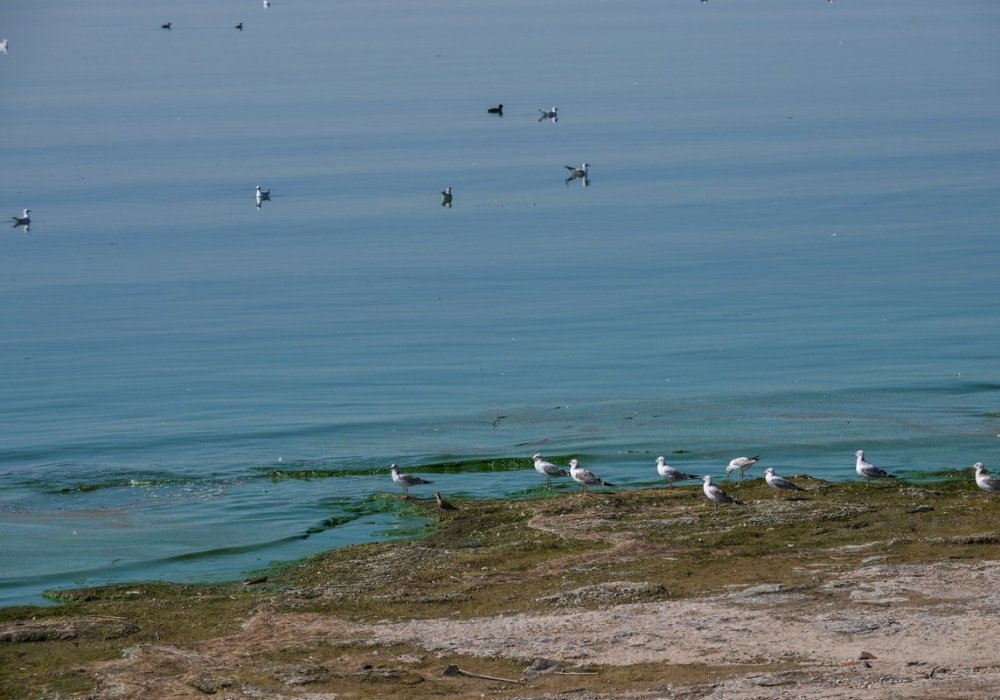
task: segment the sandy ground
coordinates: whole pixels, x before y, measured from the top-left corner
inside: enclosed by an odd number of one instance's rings
[[[1000,696],[1000,599],[994,594],[1000,584],[1000,562],[950,562],[892,567],[874,556],[850,572],[816,572],[820,584],[799,590],[765,584],[699,599],[579,608],[579,601],[613,599],[616,586],[635,587],[637,583],[606,584],[553,597],[551,612],[470,619],[439,619],[359,624],[319,615],[280,611],[266,606],[246,622],[239,634],[182,647],[147,646],[130,649],[123,658],[102,665],[96,698],[190,697],[212,692],[218,697],[336,698],[300,678],[290,679],[283,695],[255,693],[252,688],[218,690],[205,680],[272,650],[296,647],[305,650],[343,643],[361,643],[376,648],[401,642],[426,651],[430,658],[459,654],[494,659],[552,659],[565,669],[640,664],[701,664],[742,669],[711,684],[677,685],[650,683],[649,687],[611,695],[588,689],[587,676],[579,676],[572,689],[557,695],[533,694],[530,683],[514,686],[481,681],[484,697],[651,698],[996,698]],[[419,659],[398,658],[396,664],[403,667]],[[773,669],[776,663],[784,670],[758,672],[745,668]]]

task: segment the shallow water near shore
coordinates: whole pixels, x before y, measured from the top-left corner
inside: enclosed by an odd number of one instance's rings
[[[170,8],[14,0],[0,7],[0,30],[11,42],[0,63],[5,88],[0,189],[4,217],[32,208],[32,230],[9,229],[0,237],[1,361],[0,461],[0,605],[39,601],[44,589],[142,579],[219,580],[344,544],[417,534],[424,523],[388,479],[390,462],[435,480],[412,495],[524,496],[544,491],[527,458],[539,451],[563,464],[572,457],[625,488],[656,486],[655,456],[687,470],[720,476],[731,457],[762,453],[761,467],[832,480],[852,478],[855,449],[882,466],[909,476],[981,462],[1000,468],[999,282],[1000,158],[1000,9],[983,2],[802,3],[522,3],[472,10],[458,2],[371,3],[174,3]],[[565,164],[591,163],[590,186],[565,181]],[[539,121],[537,109],[558,105],[559,122]],[[258,182],[273,194],[258,210],[252,194]],[[455,190],[453,208],[440,207],[440,190]],[[502,119],[484,112],[497,101],[506,104]]]

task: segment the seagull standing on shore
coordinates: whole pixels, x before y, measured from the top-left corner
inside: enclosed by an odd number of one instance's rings
[[[975,472],[975,479],[978,487],[987,494],[987,500],[992,500],[992,494],[1000,490],[1000,480],[990,475],[985,468],[982,462],[978,462],[973,465]]]
[[[726,468],[727,480],[735,470],[739,472],[739,480],[742,481],[744,472],[759,461],[760,455],[756,456],[750,457],[739,457],[732,460],[730,462]]]
[[[398,465],[392,463],[391,468],[391,474],[392,480],[403,488],[404,499],[408,497],[408,487],[417,485],[434,483],[432,481],[426,480],[411,474],[403,473],[399,471]]]
[[[856,471],[858,475],[866,480],[866,484],[870,479],[889,478],[894,479],[898,477],[865,460],[864,451],[859,449],[856,453]]]
[[[704,482],[703,487],[703,491],[706,497],[713,502],[716,508],[721,504],[725,504],[744,505],[744,503],[726,494],[719,486],[712,484],[712,478],[709,474],[702,477]]]
[[[541,475],[546,477],[548,487],[552,488],[552,477],[565,477],[570,475],[564,469],[560,468],[544,459],[541,454],[535,454],[532,458],[535,470]]]
[[[577,459],[570,460],[570,474],[571,478],[583,487],[585,492],[588,486],[593,485],[599,485],[609,487],[615,487],[615,485],[600,478],[588,470],[580,466]]]
[[[681,471],[665,463],[665,456],[659,456],[656,461],[656,468],[659,475],[668,482],[668,485],[672,485],[675,481],[688,480],[695,480],[701,478],[696,475],[689,474]]]
[[[774,469],[769,467],[765,471],[765,480],[768,486],[780,492],[781,490],[805,492],[805,489],[782,477],[775,474]]]
[[[12,219],[13,223],[12,228],[24,227],[26,232],[30,230],[30,224],[31,222],[30,217],[31,209],[24,208],[21,216],[13,216]]]

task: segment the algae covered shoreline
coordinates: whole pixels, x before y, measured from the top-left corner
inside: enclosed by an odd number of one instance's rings
[[[999,503],[989,503],[962,472],[929,483],[864,484],[795,479],[811,491],[777,496],[759,480],[728,486],[747,505],[715,509],[696,486],[561,494],[524,500],[454,500],[457,510],[439,510],[433,499],[408,502],[418,513],[438,523],[421,539],[352,546],[318,555],[245,582],[204,585],[138,583],[58,592],[61,606],[0,608],[0,696],[5,697],[404,697],[771,697],[812,695],[866,697],[985,697],[1000,679],[1000,664],[990,657],[1000,606],[989,597],[1000,581]]]

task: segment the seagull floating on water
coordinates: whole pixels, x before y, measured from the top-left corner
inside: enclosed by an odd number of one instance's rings
[[[769,467],[765,471],[765,480],[768,486],[778,491],[786,490],[791,491],[798,491],[803,492],[807,490],[782,477],[775,474],[774,469]]]
[[[709,474],[702,477],[704,482],[703,487],[703,491],[706,497],[713,502],[716,508],[721,504],[725,504],[744,505],[744,503],[726,494],[719,486],[712,484],[712,478]]]
[[[263,190],[261,186],[257,184],[255,197],[256,201],[256,206],[259,210],[263,201],[270,201],[271,190]]]
[[[543,121],[547,119],[554,121],[552,122],[558,121],[558,108],[554,106],[550,110],[540,109],[538,110],[540,113],[539,121]]]
[[[171,30],[171,25],[172,25],[171,21],[161,25],[161,28],[167,30]]]
[[[12,219],[13,223],[12,228],[25,227],[26,231],[30,230],[30,224],[31,222],[30,217],[31,209],[24,208],[21,216],[13,216]]]
[[[404,498],[408,498],[408,487],[417,485],[434,483],[432,481],[426,480],[411,474],[399,472],[398,464],[391,464],[391,474],[392,480],[403,488]]]
[[[547,479],[547,484],[551,489],[552,483],[551,481],[553,477],[565,477],[570,475],[567,471],[545,460],[541,454],[535,454],[532,458],[535,470]]]
[[[727,478],[731,477],[731,472],[738,471],[740,480],[741,482],[743,479],[743,473],[760,460],[760,455],[756,456],[750,457],[741,457],[731,460],[726,469]]]
[[[888,472],[865,460],[863,449],[856,452],[856,471],[858,475],[862,477],[867,481],[874,478],[898,478]]]
[[[577,459],[570,460],[570,474],[571,478],[583,487],[585,492],[588,486],[593,485],[599,485],[609,487],[615,487],[615,485],[600,478],[588,470],[580,466]]]
[[[453,199],[452,190],[451,186],[447,186],[441,193],[442,198],[441,205],[445,207],[451,208]]]
[[[683,472],[665,463],[665,457],[659,456],[656,461],[656,468],[659,475],[671,485],[676,481],[687,480],[694,480],[701,477]]]
[[[985,468],[982,462],[977,462],[972,466],[975,470],[975,479],[978,487],[987,494],[987,499],[991,501],[993,492],[1000,491],[1000,480],[990,475]]]
[[[242,32],[243,28],[243,23],[242,21],[235,25],[235,28]]]
[[[488,113],[503,116],[503,105],[504,104],[500,103],[494,107],[488,108],[487,111]]]
[[[568,165],[564,166],[570,173],[566,180],[567,184],[576,179],[581,179],[586,186],[589,182],[589,163],[585,162],[579,168]]]

